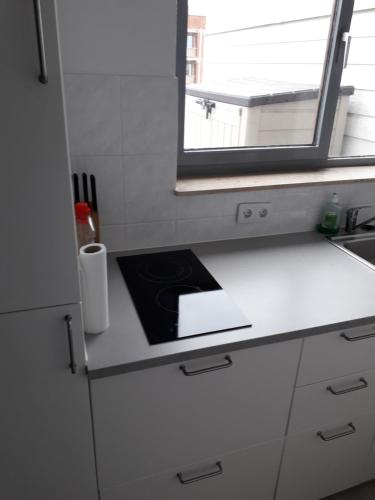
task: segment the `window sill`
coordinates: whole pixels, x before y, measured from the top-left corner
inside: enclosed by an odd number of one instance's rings
[[[220,176],[182,178],[177,180],[175,191],[175,195],[190,195],[205,194],[238,191],[247,191],[269,189],[280,189],[290,187],[309,186],[331,184],[339,184],[359,182],[375,182],[375,166],[357,166],[355,167],[346,167],[328,168],[317,170],[295,172],[277,172],[257,173],[245,175],[229,176]]]

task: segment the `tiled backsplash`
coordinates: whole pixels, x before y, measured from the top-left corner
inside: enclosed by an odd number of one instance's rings
[[[343,205],[375,203],[375,183],[361,183],[331,186],[308,187],[189,196],[176,196],[173,192],[176,180],[177,110],[177,81],[174,75],[173,49],[164,40],[175,40],[175,25],[170,22],[175,19],[175,2],[171,0],[155,0],[152,13],[146,0],[121,2],[106,0],[106,9],[101,9],[101,0],[59,0],[59,6],[68,125],[73,171],[93,173],[97,176],[99,209],[101,214],[103,240],[111,250],[119,250],[204,241],[313,230],[319,218],[320,210],[332,191],[338,192]],[[254,201],[273,202],[273,213],[266,223],[237,224],[235,216],[238,203]],[[96,49],[92,30],[98,29],[100,17],[100,37],[104,48]],[[130,26],[129,17],[133,16],[139,30],[131,29],[132,39],[121,21]],[[120,40],[132,44],[133,57],[128,45],[124,52],[119,51],[117,45]],[[146,51],[142,35],[146,36],[154,58]],[[154,12],[160,19],[157,31],[154,26]],[[78,47],[74,52],[72,39]],[[155,57],[159,58],[159,65],[155,65]]]

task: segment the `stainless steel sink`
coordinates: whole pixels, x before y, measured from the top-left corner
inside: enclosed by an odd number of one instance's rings
[[[360,233],[360,234],[336,236],[329,239],[332,244],[351,255],[360,261],[372,268],[375,269],[375,233]]]

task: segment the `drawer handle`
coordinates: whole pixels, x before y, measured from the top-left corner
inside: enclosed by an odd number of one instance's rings
[[[193,376],[213,371],[220,370],[226,368],[228,368],[233,365],[233,361],[229,355],[227,355],[223,358],[227,361],[224,363],[210,367],[192,371],[187,370],[186,365],[180,365],[180,369],[184,374],[186,376]]]
[[[329,441],[343,437],[353,434],[357,431],[354,425],[351,422],[347,424],[348,430],[334,435],[327,435],[323,432],[318,432],[317,435],[324,441]]]
[[[209,478],[217,476],[223,474],[223,470],[222,465],[220,461],[219,461],[215,464],[217,468],[218,469],[210,473],[205,474],[190,478],[191,479],[184,479],[183,474],[182,472],[177,473],[177,476],[180,482],[180,483],[184,485],[203,480]]]
[[[339,335],[347,341],[351,342],[358,341],[366,339],[375,337],[375,332],[358,336],[352,337],[349,336],[344,332]]]
[[[332,386],[328,386],[327,389],[330,392],[334,395],[340,395],[348,393],[359,390],[364,389],[368,387],[368,383],[363,377],[359,379],[359,383],[356,385],[345,389],[339,390],[334,389]]]

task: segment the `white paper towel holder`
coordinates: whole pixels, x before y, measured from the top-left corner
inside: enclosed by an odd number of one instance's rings
[[[85,333],[92,334],[102,333],[109,328],[108,293],[106,251],[106,247],[100,243],[91,243],[81,247],[79,251],[79,258],[81,282],[83,318]]]
[[[90,243],[80,248],[80,253],[88,254],[92,254],[97,253],[101,251],[104,246],[105,249],[105,246],[101,244],[95,243]]]

